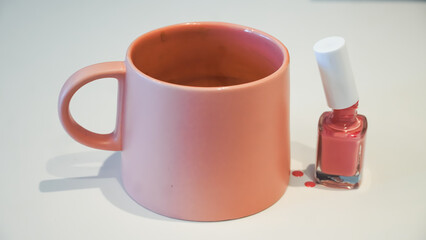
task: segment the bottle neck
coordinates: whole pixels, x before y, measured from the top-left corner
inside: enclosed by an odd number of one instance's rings
[[[344,124],[344,125],[353,123],[357,121],[357,116],[358,100],[355,104],[350,107],[343,109],[333,109],[331,119],[332,123],[337,124]]]

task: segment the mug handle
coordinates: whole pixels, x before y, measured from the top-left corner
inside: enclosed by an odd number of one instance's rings
[[[76,72],[66,81],[61,90],[59,97],[58,110],[61,123],[70,136],[80,143],[93,148],[117,151],[122,150],[121,121],[124,85],[125,76],[126,70],[124,62],[120,61],[118,62],[108,62],[91,65],[81,69]],[[100,134],[87,130],[76,122],[70,113],[69,106],[71,99],[78,89],[88,83],[101,78],[116,78],[118,81],[118,91],[117,118],[115,130],[108,134]]]

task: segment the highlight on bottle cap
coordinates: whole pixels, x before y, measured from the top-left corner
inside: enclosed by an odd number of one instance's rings
[[[358,100],[358,95],[348,55],[344,38],[335,36],[322,39],[315,43],[314,47],[313,47],[320,72],[323,85],[327,100],[328,106],[333,109],[345,109],[355,104]]]

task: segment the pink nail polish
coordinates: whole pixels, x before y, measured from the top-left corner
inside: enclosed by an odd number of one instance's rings
[[[314,50],[318,64],[327,100],[329,107],[333,109],[331,112],[324,112],[319,119],[318,128],[318,139],[317,158],[315,176],[317,183],[330,187],[351,189],[358,188],[360,184],[367,126],[367,120],[365,116],[357,114],[358,100],[359,100],[345,45],[345,40],[340,37],[330,37],[318,41],[314,46]]]

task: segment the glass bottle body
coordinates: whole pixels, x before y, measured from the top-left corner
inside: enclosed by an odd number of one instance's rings
[[[316,181],[321,184],[330,187],[351,189],[358,188],[361,178],[367,126],[367,120],[365,116],[357,114],[357,110],[358,103],[348,108],[339,110],[334,110],[331,112],[326,112],[321,115],[318,126],[318,139],[317,158],[315,176]]]

